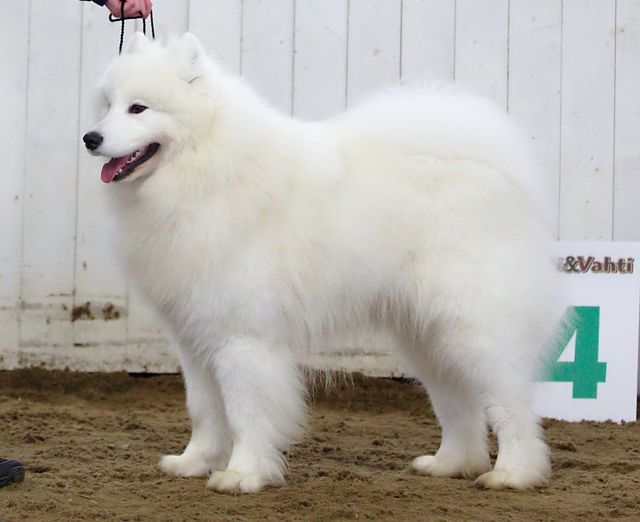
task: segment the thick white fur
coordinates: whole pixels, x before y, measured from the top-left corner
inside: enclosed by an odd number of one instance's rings
[[[216,490],[252,492],[283,482],[285,464],[281,452],[300,436],[305,419],[304,383],[296,366],[299,354],[336,343],[351,331],[391,331],[398,342],[399,356],[425,385],[442,428],[442,444],[435,455],[415,458],[413,470],[435,476],[466,476],[489,488],[525,488],[542,484],[550,474],[549,456],[536,418],[529,410],[529,383],[555,316],[554,277],[538,170],[525,139],[506,115],[487,101],[449,87],[398,90],[378,96],[339,117],[323,122],[305,123],[286,117],[265,104],[246,84],[209,60],[194,37],[188,34],[164,47],[137,36],[129,51],[111,64],[101,89],[109,110],[94,130],[105,136],[98,154],[118,157],[156,141],[162,145],[156,156],[125,181],[104,187],[113,197],[122,250],[130,276],[156,306],[178,340],[194,433],[182,456],[164,456],[160,464],[164,471],[183,476],[211,474],[208,485]],[[492,471],[486,441],[487,424],[498,435],[499,455]],[[149,106],[144,113],[129,115],[126,108],[134,102]]]

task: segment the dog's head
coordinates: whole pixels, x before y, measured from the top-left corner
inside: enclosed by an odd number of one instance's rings
[[[150,175],[157,169],[170,151],[187,143],[195,132],[209,120],[215,101],[207,84],[207,57],[197,39],[188,33],[173,41],[165,47],[149,40],[140,33],[136,33],[125,53],[115,59],[106,72],[99,89],[99,103],[103,116],[96,126],[84,135],[83,140],[90,153],[110,158],[102,168],[101,179],[106,183],[139,179]]]

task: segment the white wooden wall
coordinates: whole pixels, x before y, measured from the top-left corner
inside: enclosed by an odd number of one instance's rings
[[[301,118],[310,119],[336,113],[375,89],[408,78],[434,77],[461,82],[503,104],[529,131],[555,190],[557,235],[560,239],[640,240],[640,0],[155,0],[156,28],[161,38],[190,29],[231,70],[243,75],[276,106]],[[99,161],[85,154],[80,137],[93,124],[92,89],[106,63],[116,54],[119,27],[108,23],[106,9],[73,0],[0,0],[0,62],[3,66],[0,87],[0,368],[39,364],[80,369],[174,370],[176,366],[150,313],[129,290],[116,267],[106,238],[110,221],[99,176]],[[391,363],[376,353],[343,360],[340,364],[375,372]],[[83,315],[72,321],[73,311],[78,316],[88,302],[92,320]]]

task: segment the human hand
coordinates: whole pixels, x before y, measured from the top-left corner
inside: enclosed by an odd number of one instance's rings
[[[152,0],[125,0],[124,5],[124,17],[136,17],[141,15],[144,19],[148,16],[152,9]],[[105,5],[114,16],[119,18],[121,15],[121,0],[108,0]]]

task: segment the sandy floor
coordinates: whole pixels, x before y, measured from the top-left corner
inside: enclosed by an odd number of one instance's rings
[[[133,377],[125,374],[93,375],[37,371],[0,372],[0,456],[23,459],[28,471],[24,483],[0,489],[0,519],[4,521],[129,520],[151,521],[212,520],[547,520],[594,520],[612,518],[640,520],[640,424],[545,422],[546,434],[553,449],[554,479],[546,489],[521,493],[482,491],[466,480],[439,479],[410,475],[405,468],[412,457],[437,450],[440,433],[419,386],[387,380],[354,378],[353,385],[342,384],[328,395],[319,392],[313,406],[309,435],[289,454],[290,470],[287,486],[254,495],[221,495],[205,488],[205,478],[177,479],[162,475],[155,466],[160,454],[179,452],[190,437],[179,376]]]

